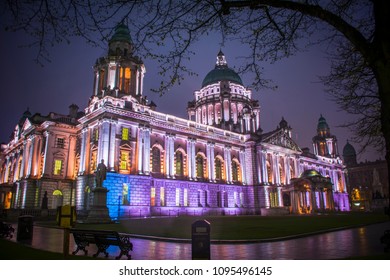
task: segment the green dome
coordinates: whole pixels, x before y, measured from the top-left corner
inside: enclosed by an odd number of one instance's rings
[[[211,84],[216,83],[220,81],[228,81],[236,83],[240,85],[243,85],[242,81],[238,74],[233,70],[229,68],[215,68],[208,73],[204,79],[202,83],[202,87],[204,87]]]
[[[328,124],[327,123],[325,118],[321,115],[318,121],[317,130],[328,130],[329,128]]]
[[[132,41],[128,27],[123,23],[121,23],[116,26],[114,35],[113,35],[109,41],[110,43],[116,41],[118,41],[132,43]]]
[[[228,81],[233,82],[240,85],[243,85],[242,81],[240,77],[235,71],[228,67],[227,62],[224,55],[222,51],[220,50],[217,56],[217,60],[215,68],[208,73],[204,79],[202,83],[202,88],[208,85],[209,85],[220,82],[221,81]]]
[[[300,176],[300,178],[305,178],[318,176],[322,176],[319,172],[313,169],[308,169],[310,170],[305,170]]]
[[[347,141],[347,144],[344,146],[343,151],[343,156],[346,157],[352,156],[356,156],[356,151],[354,147]]]

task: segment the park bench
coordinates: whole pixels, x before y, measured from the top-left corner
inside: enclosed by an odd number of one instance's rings
[[[386,230],[384,233],[384,234],[380,239],[381,243],[385,244],[386,245],[384,249],[385,252],[388,252],[390,249],[390,230]]]
[[[9,224],[5,223],[2,221],[0,221],[0,237],[5,237],[12,238],[13,236],[13,232],[16,230]]]
[[[110,245],[119,247],[121,253],[115,259],[120,259],[124,254],[129,259],[131,259],[131,256],[129,252],[133,250],[133,245],[130,240],[130,236],[126,234],[119,233],[115,231],[95,230],[71,229],[70,231],[73,235],[77,248],[72,254],[74,255],[81,250],[86,255],[88,254],[88,250],[86,248],[91,244],[95,244],[98,250],[92,257],[97,257],[100,253],[104,254],[107,259],[109,255],[107,249]]]

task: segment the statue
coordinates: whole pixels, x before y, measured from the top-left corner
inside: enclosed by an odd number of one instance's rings
[[[102,158],[101,163],[98,164],[96,171],[96,187],[98,188],[102,188],[103,186],[103,182],[106,178],[107,167],[106,166],[104,163],[104,161]]]
[[[48,209],[48,200],[47,191],[45,191],[44,196],[42,200],[41,209],[45,209],[44,210]]]

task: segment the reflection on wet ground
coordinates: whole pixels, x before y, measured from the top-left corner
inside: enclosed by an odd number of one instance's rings
[[[232,244],[211,244],[211,258],[215,260],[253,260],[264,259],[268,260],[277,259],[286,259],[290,260],[295,259],[307,260],[328,259],[336,259],[345,258],[353,256],[362,256],[382,254],[384,246],[380,242],[380,237],[386,229],[390,229],[390,222],[388,222],[359,228],[343,230],[306,237],[282,241],[258,243]],[[132,253],[132,258],[140,260],[182,260],[191,259],[191,243],[180,243],[157,241],[136,238],[132,238],[134,249]],[[63,230],[54,228],[50,228],[35,226],[31,246],[49,251],[58,252],[62,252],[63,240]],[[112,246],[107,250],[110,254],[110,258],[114,258],[119,252],[118,248]],[[95,245],[90,245],[88,254],[91,255],[97,251]],[[70,241],[70,252],[74,251],[75,247],[72,235]],[[16,237],[14,235],[13,240],[15,241]]]

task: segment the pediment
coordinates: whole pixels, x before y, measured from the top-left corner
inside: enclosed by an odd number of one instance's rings
[[[298,145],[292,140],[286,132],[282,130],[278,130],[268,135],[262,139],[262,142],[278,146],[296,151],[301,152],[303,152],[302,151]]]
[[[32,127],[33,125],[27,117],[25,121],[26,122],[24,122],[22,127],[22,131],[26,131]]]

